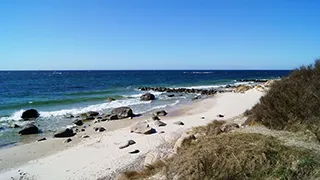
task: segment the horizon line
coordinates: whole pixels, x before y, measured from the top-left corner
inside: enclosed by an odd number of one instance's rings
[[[290,71],[295,69],[100,69],[102,70],[96,69],[91,70],[89,69],[77,69],[79,70],[73,69],[69,70],[67,69],[59,70],[55,69],[49,70],[50,69],[38,70],[27,69],[25,70],[1,70],[0,68],[0,72],[17,71]]]

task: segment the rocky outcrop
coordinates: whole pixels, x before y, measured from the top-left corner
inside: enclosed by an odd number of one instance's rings
[[[148,123],[144,121],[140,121],[142,122],[137,122],[131,125],[130,127],[130,131],[135,133],[142,134],[150,134],[156,131],[154,129],[150,127]]]
[[[37,126],[32,123],[28,124],[27,123],[24,127],[23,125],[23,128],[17,133],[21,135],[38,134],[39,132],[39,130]]]
[[[166,116],[167,114],[168,113],[164,110],[159,110],[161,111],[156,111],[154,114],[154,116]]]
[[[83,121],[78,119],[77,118],[74,122],[73,120],[73,124],[77,125],[78,126],[82,126],[83,125]]]
[[[155,100],[155,95],[154,95],[150,93],[147,93],[145,94],[140,97],[141,102],[142,101],[146,101]]]
[[[71,137],[75,135],[75,134],[72,129],[67,128],[67,129],[60,131],[56,133],[55,133],[53,137],[56,138],[62,138]]]
[[[131,117],[134,117],[135,116],[131,108],[127,107],[118,107],[120,108],[116,108],[111,111],[111,115],[112,114],[118,115],[116,116],[120,119]]]
[[[115,120],[119,119],[117,114],[108,114],[104,116],[103,116],[101,121]]]
[[[150,90],[158,92],[176,93],[180,93],[195,94],[209,95],[213,95],[217,93],[218,91],[215,89],[197,89],[179,88],[175,88],[157,87],[139,87],[138,89],[142,91],[150,91]]]
[[[25,111],[21,114],[23,115],[20,117],[24,120],[34,119],[39,117],[40,115],[36,109],[29,109]]]

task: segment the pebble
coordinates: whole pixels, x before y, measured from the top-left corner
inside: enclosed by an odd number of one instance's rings
[[[64,143],[68,143],[72,141],[72,140],[73,139],[69,138],[65,140]]]
[[[128,153],[132,154],[136,154],[140,152],[139,150],[133,150],[135,151],[131,151]]]

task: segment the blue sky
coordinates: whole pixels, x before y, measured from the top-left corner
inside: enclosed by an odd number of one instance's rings
[[[113,1],[103,0],[56,0],[52,1],[36,0],[1,0],[0,5],[0,70],[23,70],[100,69],[290,69],[303,64],[308,64],[320,56],[320,1],[312,0],[305,1],[301,0],[196,0],[117,0]]]

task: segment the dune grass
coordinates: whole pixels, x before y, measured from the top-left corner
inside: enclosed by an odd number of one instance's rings
[[[294,131],[303,131],[307,129],[319,135],[320,115],[320,64],[320,60],[316,60],[314,64],[307,66],[303,66],[295,70],[287,77],[282,78],[280,81],[274,83],[266,95],[261,98],[259,103],[250,110],[245,113],[249,116],[249,121],[255,121],[262,124],[271,129]]]
[[[253,133],[228,133],[217,135],[205,136],[201,138],[195,143],[183,148],[178,155],[169,160],[165,163],[159,162],[146,168],[140,172],[126,172],[122,179],[147,179],[160,171],[166,179],[201,180],[211,180],[256,179],[295,179],[303,180],[316,179],[320,178],[320,160],[318,156],[307,150],[290,147],[285,146],[276,138]]]

